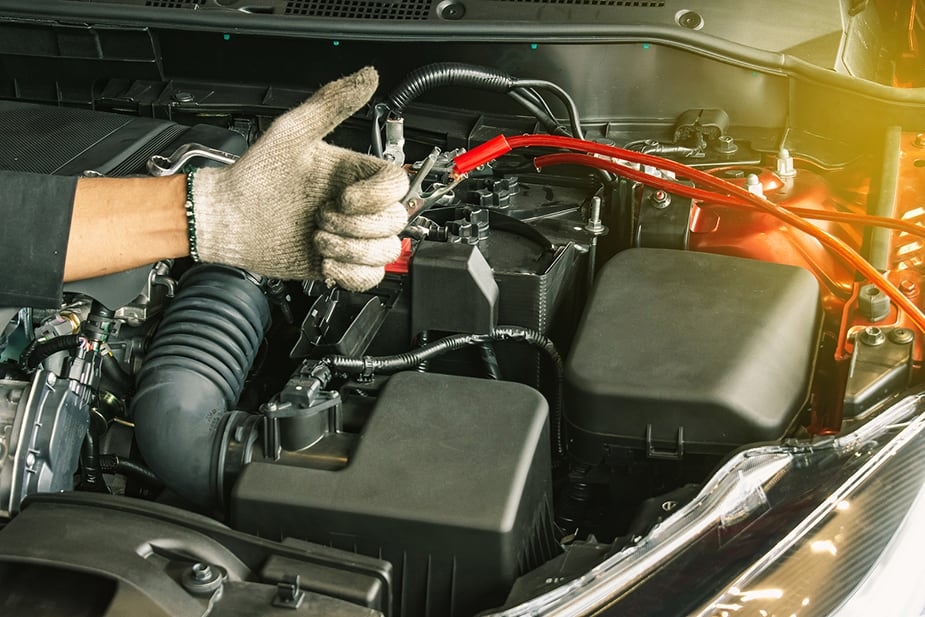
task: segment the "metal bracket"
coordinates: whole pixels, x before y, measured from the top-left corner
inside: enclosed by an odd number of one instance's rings
[[[305,597],[305,592],[300,589],[300,578],[298,574],[293,576],[284,576],[282,581],[277,584],[277,593],[273,600],[272,605],[276,607],[292,609],[298,609],[302,603]]]

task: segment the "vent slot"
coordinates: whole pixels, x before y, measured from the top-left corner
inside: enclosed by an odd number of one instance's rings
[[[628,7],[634,8],[658,8],[666,6],[664,1],[645,1],[623,0],[491,0],[497,2],[509,2],[539,4],[575,5],[588,6]]]
[[[395,1],[381,0],[376,1],[354,0],[346,1],[324,0],[291,0],[286,3],[285,14],[327,18],[352,19],[420,20],[428,20],[434,0],[399,0]]]
[[[146,0],[144,6],[166,8],[195,8],[202,3],[202,0]]]

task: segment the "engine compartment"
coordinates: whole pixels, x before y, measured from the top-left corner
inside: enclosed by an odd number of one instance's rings
[[[211,598],[220,615],[250,586],[263,585],[261,611],[290,604],[306,614],[328,614],[334,604],[302,603],[300,593],[334,602],[344,614],[469,615],[522,602],[582,572],[608,553],[630,545],[678,508],[737,450],[756,443],[824,438],[866,421],[917,378],[922,352],[913,317],[826,245],[766,210],[684,194],[681,173],[604,153],[596,159],[630,168],[626,176],[575,158],[540,166],[538,157],[563,155],[553,147],[531,145],[477,166],[407,230],[403,254],[375,289],[358,294],[311,281],[279,281],[221,266],[166,261],[128,274],[67,285],[60,310],[16,308],[1,316],[0,508],[11,520],[0,544],[15,530],[54,524],[53,492],[66,491],[62,507],[97,511],[103,525],[138,525],[138,539],[198,534],[224,547],[205,550],[195,540],[166,542],[154,571],[197,598]],[[875,213],[913,225],[921,215],[921,138],[907,127],[867,132],[848,141],[819,137],[830,120],[814,114],[799,127],[781,103],[790,96],[813,109],[814,97],[778,77],[664,45],[618,46],[622,66],[639,60],[735,83],[734,89],[670,85],[677,97],[646,91],[630,102],[608,85],[598,90],[519,51],[499,63],[505,70],[544,79],[495,86],[402,56],[380,68],[386,88],[364,118],[353,118],[331,136],[332,142],[392,159],[431,192],[454,182],[454,158],[502,134],[583,135],[587,142],[686,164],[794,212],[862,254],[910,301],[918,305],[922,243],[909,227],[885,234],[859,225]],[[180,68],[173,81],[109,79],[91,109],[0,100],[0,169],[114,175],[147,173],[146,162],[191,143],[239,156],[282,110],[304,97],[299,88],[262,94],[251,77],[238,84],[193,81],[198,66]],[[440,57],[486,65],[490,50],[461,51],[459,43],[440,46]],[[578,67],[591,45],[577,44],[539,52]],[[350,57],[323,71],[342,72],[367,50],[358,42]],[[191,38],[204,57],[217,56],[220,42]],[[230,53],[243,55],[266,40],[248,36]],[[220,533],[189,512],[224,522],[235,532]],[[166,57],[182,36],[167,31],[161,41]],[[9,553],[28,561],[30,547],[10,541]],[[123,508],[93,492],[134,498]],[[555,576],[533,578],[569,558]],[[585,120],[569,108],[570,91]],[[223,164],[198,156],[193,165]]]

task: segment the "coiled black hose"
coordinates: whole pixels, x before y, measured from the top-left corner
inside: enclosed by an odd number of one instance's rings
[[[20,366],[28,372],[33,371],[43,361],[52,355],[61,351],[70,350],[76,350],[79,343],[79,336],[75,334],[70,335],[63,335],[41,342],[34,340],[26,347],[20,355]]]
[[[460,63],[431,63],[412,71],[395,88],[385,102],[392,113],[400,115],[408,104],[425,92],[439,87],[450,86],[472,87],[501,93],[505,93],[514,86],[514,77],[492,68]]]
[[[183,277],[176,297],[165,313],[138,377],[137,390],[132,402],[131,414],[135,423],[135,435],[142,457],[165,485],[192,502],[207,507],[221,502],[224,497],[223,438],[230,407],[236,404],[269,322],[270,313],[268,301],[258,285],[243,271],[224,266],[202,265],[192,269]]]
[[[543,351],[553,364],[556,375],[555,389],[550,407],[550,420],[554,452],[561,457],[564,453],[562,430],[562,408],[564,373],[563,361],[553,342],[539,331],[517,326],[498,326],[490,334],[461,334],[449,336],[404,353],[388,356],[366,356],[359,358],[331,355],[322,359],[332,370],[350,374],[390,373],[412,369],[422,363],[444,354],[464,347],[498,341],[519,341],[527,343]]]

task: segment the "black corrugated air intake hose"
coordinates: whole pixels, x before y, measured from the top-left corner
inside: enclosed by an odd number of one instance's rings
[[[269,322],[270,312],[268,301],[258,285],[243,271],[224,266],[204,265],[191,269],[181,280],[180,289],[164,316],[139,373],[136,392],[132,404],[136,440],[146,463],[168,488],[194,503],[205,507],[220,504],[224,497],[224,430],[232,409],[237,402]]]
[[[321,360],[335,371],[351,374],[361,374],[390,373],[413,369],[422,363],[444,354],[467,346],[480,345],[495,341],[521,341],[537,347],[545,353],[552,363],[556,373],[556,382],[550,406],[550,421],[554,451],[558,455],[564,455],[564,447],[562,433],[562,393],[564,377],[564,365],[561,357],[553,342],[539,331],[517,326],[498,326],[490,334],[465,334],[451,335],[407,352],[390,356],[366,356],[359,358],[343,356],[328,356]]]

